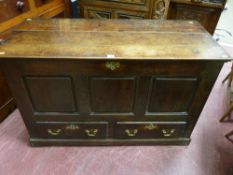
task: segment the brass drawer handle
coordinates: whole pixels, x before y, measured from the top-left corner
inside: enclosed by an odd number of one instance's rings
[[[162,129],[162,132],[165,137],[170,137],[175,131],[175,129]]]
[[[49,129],[47,130],[50,135],[59,135],[61,133],[61,129]]]
[[[120,63],[116,61],[107,61],[105,65],[106,67],[107,68],[111,70],[112,71],[113,71],[120,67]]]
[[[126,129],[125,131],[127,135],[131,137],[136,136],[137,132],[138,134],[138,129]]]
[[[66,128],[68,130],[76,130],[80,129],[79,125],[71,124],[69,125],[67,125]]]
[[[96,136],[97,132],[98,134],[98,129],[86,129],[85,131],[88,136],[92,137]]]
[[[144,128],[148,130],[151,130],[158,129],[158,125],[157,124],[153,124],[152,123],[145,125],[145,127]]]

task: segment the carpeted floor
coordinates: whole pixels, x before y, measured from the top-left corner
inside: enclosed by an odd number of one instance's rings
[[[226,85],[222,85],[221,82],[225,75],[229,72],[231,64],[227,63],[222,70],[214,87],[206,105],[194,130],[192,136],[192,140],[189,146],[133,146],[111,147],[53,147],[31,148],[28,144],[28,135],[18,110],[14,111],[4,122],[0,124],[0,175],[91,175],[233,175],[233,144],[224,138],[225,133],[233,129],[233,123],[219,123],[219,119],[226,109],[226,100],[225,93]],[[233,57],[233,49],[226,48],[231,51]]]
[[[216,25],[216,30],[214,34],[214,38],[218,38],[219,42],[233,45],[233,22],[229,22],[232,21],[233,11],[233,1],[231,0],[227,0],[226,7],[225,5],[225,9],[222,13],[218,22],[217,27]]]

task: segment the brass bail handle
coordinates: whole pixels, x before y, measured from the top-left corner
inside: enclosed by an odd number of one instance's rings
[[[97,132],[98,134],[98,129],[86,129],[85,131],[88,136],[92,137],[96,136]]]
[[[125,131],[128,136],[132,137],[137,135],[138,131],[138,129],[126,129]]]
[[[50,135],[55,135],[53,136],[58,135],[61,133],[61,129],[49,129],[47,130]]]
[[[172,136],[172,135],[175,131],[175,129],[162,129],[162,132],[165,137],[169,137]]]

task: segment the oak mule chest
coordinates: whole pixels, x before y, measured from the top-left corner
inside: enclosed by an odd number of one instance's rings
[[[30,136],[30,142],[32,146],[60,145],[154,145],[158,144],[179,145],[187,145],[190,141],[190,136],[224,62],[231,59],[224,51],[198,23],[191,21],[164,21],[142,20],[81,20],[59,19],[46,20],[38,19],[39,20],[26,21],[14,31],[13,35],[0,46],[0,64],[6,76]]]

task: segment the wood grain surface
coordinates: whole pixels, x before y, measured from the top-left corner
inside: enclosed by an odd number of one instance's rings
[[[37,58],[35,57],[57,59],[61,58],[74,59],[130,59],[148,59],[157,60],[161,59],[174,60],[206,60],[210,59],[221,60],[229,60],[229,56],[211,37],[200,25],[192,21],[178,21],[180,22],[168,21],[138,20],[114,20],[110,21],[104,20],[59,20],[56,19],[52,20],[34,20],[26,22],[16,30],[15,34],[4,43],[0,48],[0,58]]]

